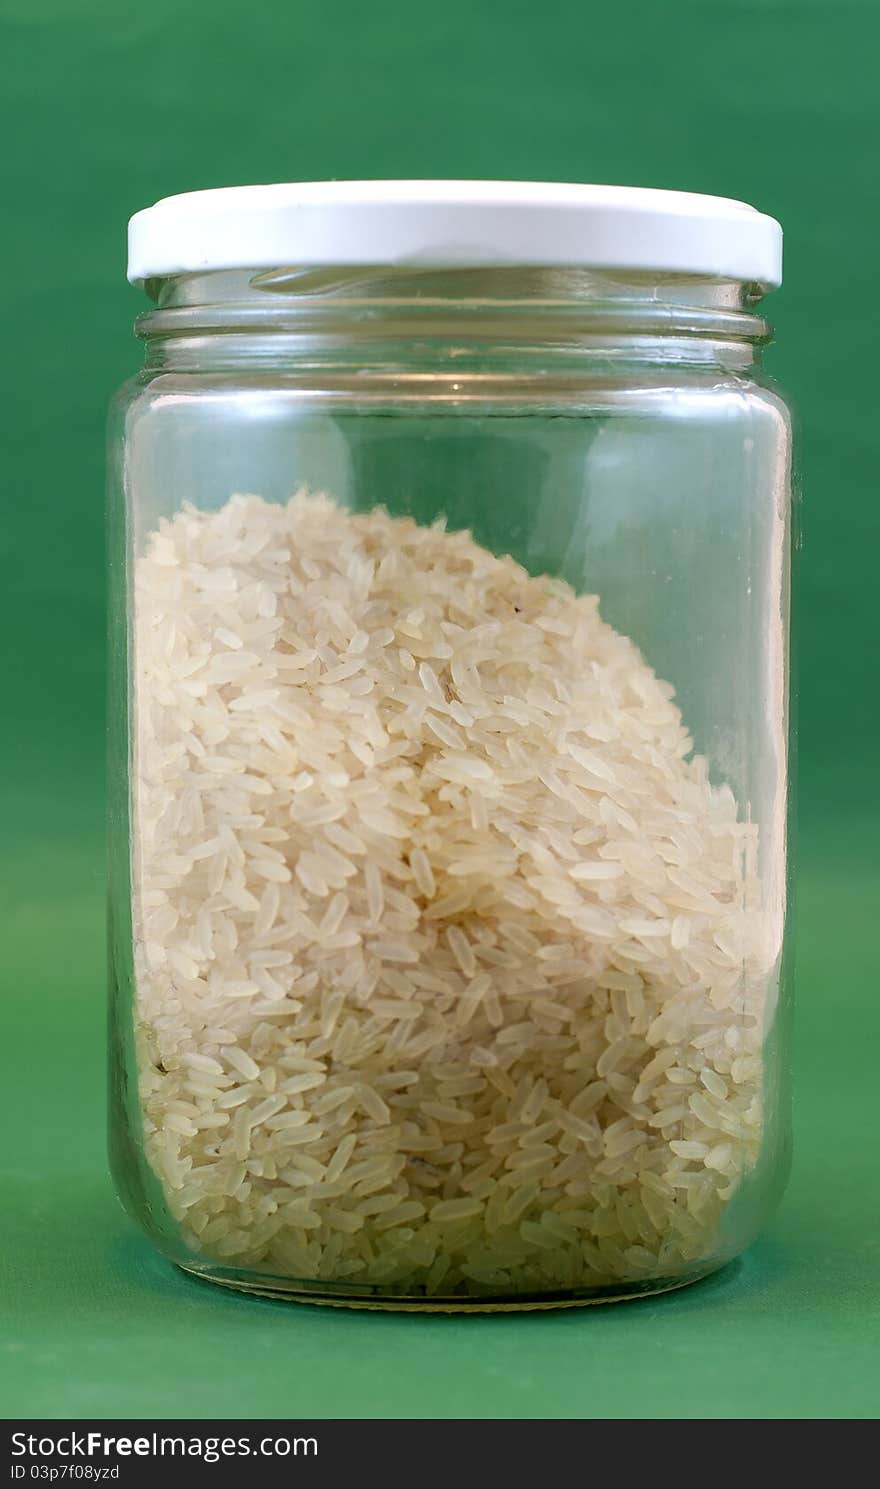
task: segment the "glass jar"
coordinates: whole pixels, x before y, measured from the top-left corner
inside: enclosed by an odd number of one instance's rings
[[[435,1309],[518,1308],[626,1298],[699,1279],[751,1243],[781,1191],[788,1161],[786,920],[789,694],[790,420],[760,367],[768,329],[755,304],[779,279],[779,226],[741,204],[671,193],[470,183],[338,184],[201,193],[164,202],[133,220],[131,272],[156,303],[138,323],[147,365],[118,395],[111,418],[110,615],[111,1154],[120,1197],[165,1255],[190,1272],[236,1287],[318,1301]]]

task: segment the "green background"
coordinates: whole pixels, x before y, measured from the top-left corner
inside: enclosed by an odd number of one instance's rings
[[[877,1125],[872,1094],[880,1019],[873,931],[878,901],[876,471],[880,449],[875,287],[879,229],[876,70],[880,9],[874,0],[572,0],[453,0],[431,7],[412,0],[156,1],[132,7],[115,0],[3,0],[0,4],[0,255],[4,272],[2,614],[7,704],[0,744],[5,1032],[2,1087],[10,1102],[0,1172],[4,1226],[0,1268],[6,1319],[0,1350],[0,1412],[25,1416],[876,1416],[880,1391]],[[129,326],[142,300],[124,281],[124,221],[158,196],[215,184],[357,176],[498,176],[635,183],[741,196],[780,218],[786,231],[786,285],[769,305],[779,335],[768,364],[795,404],[804,504],[798,611],[801,747],[795,1172],[786,1198],[764,1241],[721,1277],[664,1299],[561,1315],[466,1320],[386,1317],[251,1301],[184,1279],[153,1255],[113,1200],[103,1156],[103,418],[108,395],[139,363]]]

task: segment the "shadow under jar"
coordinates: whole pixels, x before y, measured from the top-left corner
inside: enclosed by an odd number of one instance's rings
[[[785,962],[790,484],[790,417],[759,365],[768,330],[754,306],[779,280],[779,226],[741,203],[661,192],[484,183],[341,183],[200,193],[163,202],[132,221],[130,274],[156,303],[139,322],[147,366],[120,391],[111,416],[111,716],[110,761],[111,1159],[120,1197],[164,1254],[190,1272],[236,1287],[332,1303],[437,1309],[527,1308],[627,1297],[688,1283],[731,1259],[755,1238],[786,1180],[788,1143]]]

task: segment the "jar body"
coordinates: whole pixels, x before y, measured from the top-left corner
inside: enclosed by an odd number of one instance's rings
[[[512,1307],[603,1299],[676,1286],[719,1266],[751,1242],[780,1191],[787,1165],[785,928],[787,875],[790,430],[784,403],[745,365],[609,349],[548,374],[531,360],[469,361],[452,345],[329,363],[279,355],[268,335],[261,355],[240,365],[199,349],[192,364],[159,366],[125,388],[114,413],[117,473],[111,497],[111,1156],[121,1197],[168,1257],[188,1269],[234,1285],[328,1301],[435,1307]]]

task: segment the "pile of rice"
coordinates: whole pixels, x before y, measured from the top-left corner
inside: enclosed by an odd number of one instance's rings
[[[160,524],[137,563],[133,862],[140,1090],[147,1156],[187,1245],[203,1260],[269,1274],[426,1297],[548,1292],[676,1275],[713,1256],[725,1207],[758,1152],[764,988],[756,950],[759,895],[755,828],[740,821],[731,790],[711,786],[672,698],[630,641],[599,619],[597,600],[486,551],[470,535],[374,512],[353,515],[323,496],[299,494],[285,506],[237,495],[216,513],[187,509]]]

